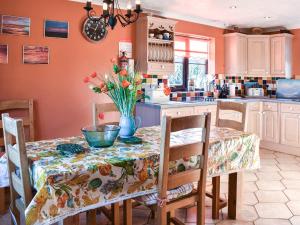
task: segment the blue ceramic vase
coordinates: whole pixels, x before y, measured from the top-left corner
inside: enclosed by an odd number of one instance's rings
[[[123,138],[128,138],[133,137],[137,129],[140,125],[141,121],[139,117],[136,118],[138,122],[138,126],[136,123],[134,116],[127,116],[121,115],[120,120],[119,126],[121,127],[119,134],[120,137]]]

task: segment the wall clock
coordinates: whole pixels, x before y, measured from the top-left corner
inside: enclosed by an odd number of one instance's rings
[[[88,40],[92,42],[97,42],[105,38],[107,33],[106,25],[105,24],[104,20],[98,20],[98,21],[87,18],[84,23],[83,26],[83,34],[87,39]]]

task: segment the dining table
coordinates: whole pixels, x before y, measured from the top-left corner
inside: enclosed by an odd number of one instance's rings
[[[114,203],[157,192],[157,185],[160,151],[161,134],[159,126],[139,128],[135,135],[143,140],[141,144],[127,144],[116,140],[113,146],[105,148],[90,148],[83,136],[79,136],[32,142],[26,143],[27,154],[30,164],[30,173],[32,184],[36,192],[31,202],[25,211],[26,225],[42,225],[51,224],[85,211],[91,210]],[[211,177],[225,175],[229,175],[228,217],[234,220],[238,209],[239,194],[242,181],[239,175],[248,170],[254,170],[260,168],[259,147],[259,137],[254,134],[226,128],[215,127],[211,129],[210,136],[207,177]],[[171,133],[171,146],[197,142],[202,132],[198,128]],[[200,163],[199,156],[194,156],[169,163],[170,173],[176,173],[197,167]],[[57,150],[57,146],[66,143],[78,144],[83,146],[84,151],[78,154],[63,155]]]

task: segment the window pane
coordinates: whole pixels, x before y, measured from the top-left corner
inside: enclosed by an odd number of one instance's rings
[[[195,87],[198,89],[206,88],[205,87],[205,86],[207,83],[207,68],[206,64],[199,64],[189,63],[189,79],[194,79],[195,83]]]
[[[208,54],[206,53],[199,53],[191,52],[189,53],[190,57],[204,59],[208,59]],[[194,51],[194,49],[191,50]]]
[[[182,86],[183,84],[183,64],[184,58],[182,57],[176,57],[175,55],[175,73],[169,76],[169,85],[172,86]]]
[[[182,41],[175,41],[175,46],[174,46],[176,50],[186,50],[186,42]]]
[[[184,57],[186,56],[186,52],[184,51],[175,51],[175,56]]]
[[[201,52],[208,52],[208,41],[202,40],[200,40],[190,39],[190,43],[189,41],[190,45],[189,50]]]

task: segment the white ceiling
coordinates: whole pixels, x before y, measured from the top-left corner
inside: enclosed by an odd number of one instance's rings
[[[160,15],[176,19],[182,19],[194,22],[225,28],[225,26],[236,25],[239,27],[266,27],[283,26],[289,29],[300,28],[300,0],[142,0],[142,8],[150,10],[157,11]],[[101,4],[103,0],[93,0],[93,4]],[[118,0],[124,7],[127,1],[128,0]],[[86,2],[85,0],[71,0],[73,1]],[[236,9],[231,9],[230,6],[236,6]],[[268,19],[263,17],[272,17]]]

